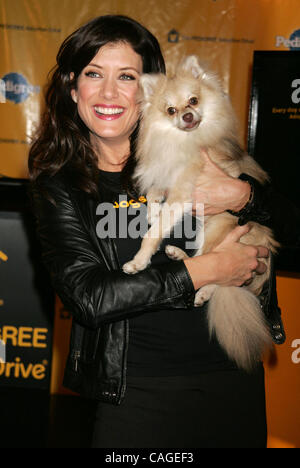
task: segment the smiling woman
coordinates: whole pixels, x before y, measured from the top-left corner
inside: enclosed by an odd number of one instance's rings
[[[57,64],[52,73],[46,95],[46,110],[42,117],[41,125],[30,149],[29,162],[30,179],[38,182],[40,175],[54,175],[63,168],[72,180],[73,185],[95,197],[98,197],[99,156],[100,137],[96,131],[100,123],[107,125],[101,147],[102,168],[121,171],[122,186],[129,192],[134,193],[131,178],[135,161],[134,151],[138,128],[137,113],[134,96],[138,86],[137,81],[141,72],[146,73],[165,72],[165,65],[158,41],[148,30],[132,19],[119,15],[109,15],[96,18],[72,33],[62,44],[57,55]],[[129,135],[129,141],[123,143],[116,158],[107,138],[116,131],[120,131],[120,145],[123,133]],[[117,112],[115,106],[122,111],[119,119],[99,118],[111,112]]]
[[[126,275],[121,266],[139,250],[142,238],[126,228],[140,224],[137,199],[146,210],[146,194],[131,195],[131,180],[136,162],[135,148],[139,127],[139,110],[137,92],[141,73],[165,73],[164,60],[157,40],[146,28],[130,18],[112,15],[97,18],[82,26],[64,41],[57,55],[57,65],[52,75],[46,96],[46,108],[39,132],[30,150],[29,164],[33,203],[44,262],[51,275],[53,285],[63,304],[73,317],[69,354],[65,370],[64,385],[86,397],[99,400],[95,422],[93,447],[136,447],[205,447],[262,447],[265,443],[265,423],[263,369],[260,364],[249,374],[239,371],[222,349],[215,336],[210,338],[205,309],[194,308],[195,290],[207,284],[242,285],[261,264],[257,259],[258,249],[239,244],[240,237],[248,231],[249,227],[238,227],[213,253],[178,261],[170,261],[163,251],[158,251],[150,266],[135,275]],[[108,203],[113,209],[116,235],[99,236],[98,212]],[[216,185],[223,188],[228,182],[232,193],[232,179],[209,164],[215,184],[204,191],[211,196],[210,210],[216,210]],[[228,197],[221,196],[224,210],[233,208],[237,203],[228,205]],[[182,248],[188,240],[183,233],[176,245]],[[244,181],[239,192],[250,192]]]
[[[91,62],[82,71],[78,78],[76,88],[71,90],[71,97],[77,105],[78,112],[80,117],[90,131],[90,140],[94,148],[97,148],[98,160],[98,167],[104,169],[118,171],[124,166],[124,158],[128,158],[130,150],[129,138],[138,123],[139,109],[136,98],[139,78],[143,70],[142,57],[136,53],[129,44],[122,42],[114,44],[107,44],[100,49]]]

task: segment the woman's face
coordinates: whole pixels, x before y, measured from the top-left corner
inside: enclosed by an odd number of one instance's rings
[[[78,78],[77,87],[71,91],[72,98],[77,104],[79,115],[90,131],[92,143],[96,143],[98,139],[120,143],[127,141],[135,126],[138,119],[139,109],[136,100],[139,78],[143,70],[142,59],[132,48],[128,43],[113,43],[103,46],[92,60],[82,71]]]

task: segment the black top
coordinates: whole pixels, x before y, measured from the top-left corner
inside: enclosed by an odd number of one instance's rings
[[[214,338],[209,337],[206,315],[206,305],[201,308],[161,310],[156,312],[139,315],[129,320],[129,343],[127,367],[127,375],[146,376],[181,375],[192,374],[205,371],[235,367]],[[141,245],[142,236],[147,230],[148,226],[146,222],[146,197],[142,196],[135,200],[131,199],[122,191],[119,172],[110,172],[100,171],[100,184],[99,189],[101,195],[101,187],[105,188],[106,198],[104,202],[108,203],[103,225],[116,244],[119,261],[121,266],[134,257]],[[152,258],[152,264],[171,262],[164,252],[165,246],[169,244],[178,246],[192,256],[194,251],[186,249],[187,243],[193,240],[185,238],[183,226],[171,234],[170,238],[164,240],[159,250]],[[182,237],[178,238],[179,232],[183,232]],[[107,200],[108,190],[110,195]],[[98,231],[98,236],[102,234]]]

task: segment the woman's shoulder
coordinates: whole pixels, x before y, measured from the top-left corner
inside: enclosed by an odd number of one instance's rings
[[[29,187],[29,193],[35,200],[40,199],[44,199],[50,202],[55,205],[58,200],[65,200],[70,198],[70,184],[67,177],[62,170],[54,174],[42,174],[38,176],[35,180],[30,182]]]
[[[63,190],[67,192],[73,189],[75,189],[74,184],[68,172],[62,169],[55,173],[43,173],[38,176],[35,180],[31,182],[31,186],[36,189],[47,189],[55,191],[59,191]]]
[[[51,202],[55,205],[59,204],[71,207],[71,205],[81,206],[85,206],[87,201],[91,199],[94,201],[98,200],[98,197],[88,192],[81,186],[80,181],[76,172],[66,168],[66,170],[62,169],[54,174],[44,173],[39,176],[35,181],[31,182],[30,190],[34,197],[37,198],[47,200]]]

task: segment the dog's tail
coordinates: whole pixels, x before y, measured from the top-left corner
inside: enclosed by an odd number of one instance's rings
[[[215,334],[221,346],[227,353],[230,359],[236,362],[239,367],[249,371],[253,368],[262,357],[264,351],[270,345],[272,340],[266,322],[259,300],[255,295],[243,287],[224,287],[218,286],[214,292],[208,304],[208,322],[210,334]]]

